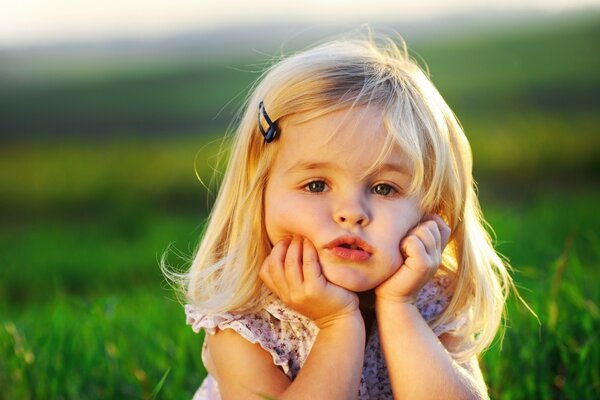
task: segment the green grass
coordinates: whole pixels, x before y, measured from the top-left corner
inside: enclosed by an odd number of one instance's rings
[[[501,347],[498,342],[483,358],[484,373],[491,388],[492,398],[518,399],[593,398],[600,389],[600,352],[596,344],[600,327],[600,294],[598,290],[600,258],[600,217],[591,213],[600,198],[596,195],[565,195],[548,199],[541,197],[528,206],[515,209],[498,207],[487,215],[501,238],[511,238],[510,242],[501,243],[498,248],[511,258],[515,271],[515,280],[524,298],[540,318],[540,324],[514,297],[509,303],[509,316],[505,337]]]
[[[176,140],[154,139],[121,139],[107,140],[100,143],[80,141],[45,142],[32,144],[6,144],[0,147],[0,206],[40,210],[87,204],[102,208],[102,203],[109,202],[108,207],[134,202],[136,207],[148,202],[161,203],[185,202],[186,198],[199,198],[205,188],[197,184],[199,178],[205,185],[210,186],[213,171],[217,166],[217,155],[222,141],[215,135]]]
[[[0,328],[0,399],[40,398],[44,399],[111,398],[149,398],[167,371],[169,373],[160,389],[158,398],[189,398],[205,373],[200,360],[201,336],[195,335],[184,323],[185,319],[179,304],[169,299],[169,293],[159,287],[153,289],[124,291],[85,301],[79,297],[58,295],[44,304],[32,307],[12,318],[2,317]]]
[[[118,228],[98,216],[93,223],[97,228],[94,237],[86,238],[86,228],[65,225],[56,241],[63,244],[62,265],[79,265],[82,274],[73,276],[74,269],[63,268],[53,260],[42,266],[38,253],[53,247],[55,242],[42,232],[38,222],[31,235],[15,237],[0,253],[5,257],[21,246],[31,251],[19,251],[17,267],[22,273],[3,276],[0,285],[6,295],[14,285],[22,285],[22,275],[28,277],[30,292],[16,301],[9,296],[0,315],[0,386],[4,387],[0,398],[148,398],[166,372],[170,370],[158,394],[159,399],[189,397],[205,374],[199,358],[201,338],[185,325],[183,310],[160,277],[156,258],[172,240],[176,248],[189,255],[199,234],[200,215],[188,214],[158,215],[149,213],[144,220],[131,222],[152,227],[129,251],[137,257],[137,264],[124,253],[118,239]],[[525,204],[508,206],[492,203],[485,209],[499,240],[498,249],[510,258],[515,270],[515,280],[523,296],[540,317],[541,324],[513,298],[510,303],[510,317],[502,348],[497,344],[485,354],[482,364],[493,398],[519,399],[588,398],[598,391],[600,383],[597,367],[600,354],[595,342],[600,326],[598,282],[600,267],[600,216],[588,213],[600,199],[598,191],[586,191],[570,196],[547,193]],[[79,289],[48,283],[52,280],[80,282]],[[95,260],[92,242],[102,243],[102,261]],[[185,262],[171,253],[170,262],[180,266]],[[36,271],[43,277],[36,280]]]

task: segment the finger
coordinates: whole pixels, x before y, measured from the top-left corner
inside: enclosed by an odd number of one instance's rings
[[[303,270],[304,280],[307,285],[313,285],[322,284],[325,278],[318,260],[318,254],[315,247],[308,239],[304,239],[303,248]]]
[[[270,260],[268,256],[263,262],[263,263],[259,272],[259,276],[264,283],[270,291],[277,295],[279,297],[278,291],[273,282],[269,271],[269,264]]]
[[[272,250],[271,253],[267,267],[267,271],[270,277],[276,293],[282,299],[287,296],[289,290],[284,271],[284,264],[290,244],[290,239],[284,239],[276,244]]]
[[[440,235],[440,244],[442,251],[443,251],[447,244],[451,235],[451,229],[442,217],[436,214],[432,214],[432,220],[437,224]]]
[[[425,227],[430,230],[433,235],[435,239],[436,247],[442,248],[441,247],[441,235],[438,223],[435,219],[436,215],[434,214],[428,214],[424,220],[423,219],[424,225]]]
[[[294,286],[301,285],[303,281],[302,267],[303,239],[299,237],[294,237],[290,244],[285,258],[284,269],[284,274],[289,286]]]
[[[432,221],[427,221],[420,224],[414,231],[412,235],[416,236],[422,243],[424,247],[427,254],[432,255],[441,252],[438,248],[440,239],[439,238],[439,231],[437,238],[434,232],[438,230],[436,224]]]
[[[269,257],[278,261],[281,265],[284,262],[288,248],[292,239],[291,237],[286,237],[276,242],[272,249]]]
[[[420,238],[413,234],[410,234],[402,240],[400,248],[405,260],[404,259],[404,263],[408,265],[410,260],[417,259],[421,260],[425,259],[428,255],[424,245]]]

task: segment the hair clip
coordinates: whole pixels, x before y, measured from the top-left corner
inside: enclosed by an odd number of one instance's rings
[[[265,142],[270,143],[275,139],[277,132],[277,126],[275,122],[272,122],[265,109],[263,102],[262,101],[259,103],[258,126],[264,138]],[[266,132],[261,124],[261,120],[260,118],[261,114],[266,121],[269,127]]]

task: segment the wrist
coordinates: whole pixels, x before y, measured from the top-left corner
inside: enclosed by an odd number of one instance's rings
[[[398,301],[398,299],[393,299],[393,300],[385,298],[381,299],[377,298],[375,305],[375,312],[377,316],[377,320],[380,322],[385,322],[390,318],[398,320],[398,319],[403,320],[406,318],[411,319],[421,315],[419,310],[415,303],[409,302]]]
[[[346,326],[352,326],[364,329],[364,322],[361,315],[359,310],[357,309],[345,313],[333,314],[321,317],[313,320],[313,321],[317,326],[320,330],[326,329],[331,327]]]
[[[418,311],[416,303],[416,298],[410,297],[401,297],[396,296],[392,297],[377,297],[375,303],[375,308],[378,313],[384,310],[392,309],[397,310],[405,309],[409,310],[413,309]]]
[[[383,294],[377,293],[375,301],[376,304],[380,303],[399,304],[410,304],[415,305],[417,300],[417,294],[411,295],[397,295]]]
[[[318,335],[318,339],[322,341],[332,340],[337,343],[341,341],[346,342],[352,342],[359,343],[362,347],[363,351],[366,344],[366,328],[362,317],[359,312],[358,315],[348,315],[338,316],[334,318],[321,319],[317,326],[319,328]]]

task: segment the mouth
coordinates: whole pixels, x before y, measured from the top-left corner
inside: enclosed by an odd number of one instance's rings
[[[348,261],[363,261],[369,259],[373,252],[373,248],[369,244],[358,237],[354,236],[344,236],[334,240],[326,245],[325,248],[336,257]]]
[[[345,248],[353,250],[364,250],[361,247],[354,244],[350,245],[351,244],[341,244],[339,247]]]

